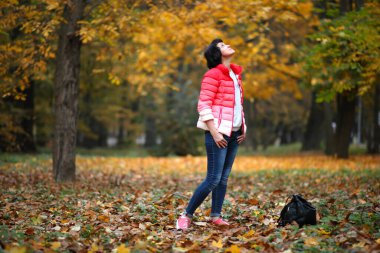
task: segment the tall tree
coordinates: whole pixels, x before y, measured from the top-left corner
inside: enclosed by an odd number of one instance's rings
[[[53,170],[54,178],[57,182],[70,181],[75,181],[75,151],[77,127],[78,94],[79,88],[80,55],[81,43],[81,39],[79,35],[80,26],[78,21],[82,20],[86,1],[84,0],[69,0],[65,5],[63,17],[66,22],[62,22],[59,32],[59,37],[56,62],[55,85],[54,93],[55,99],[55,121],[54,136],[53,159]]]
[[[312,96],[310,109],[306,129],[303,140],[302,145],[302,151],[320,150],[321,146],[321,142],[323,139],[325,130],[323,126],[325,121],[324,109],[324,105],[316,102],[316,92],[312,90]]]
[[[324,122],[329,119],[324,115],[329,112],[324,111],[329,107],[316,101],[317,94],[316,90],[312,88],[311,91],[312,96],[310,109],[309,111],[308,120],[304,134],[304,137],[302,143],[302,151],[321,150],[321,144],[323,139],[328,140],[323,137],[327,137],[326,133],[331,127],[331,122]],[[317,14],[320,20],[327,18],[328,4],[333,2],[333,0],[314,0],[313,2],[315,11]],[[325,149],[328,147],[327,142],[325,142]],[[317,29],[317,27],[314,28]]]
[[[14,134],[14,142],[18,144],[6,143],[0,144],[0,149],[10,149],[4,146],[10,146],[11,149],[23,152],[32,152],[36,151],[36,146],[34,140],[34,104],[35,84],[41,79],[40,74],[44,72],[45,63],[44,59],[51,58],[50,52],[46,47],[48,44],[39,27],[49,30],[50,23],[42,18],[41,16],[47,17],[44,4],[26,0],[21,1],[3,1],[0,5],[0,11],[2,14],[2,18],[0,22],[0,28],[2,32],[0,38],[0,77],[1,81],[0,98],[10,106],[13,121],[12,126],[18,128],[17,132],[10,128],[5,128],[3,132],[8,132],[8,137]],[[33,23],[34,27],[31,29],[30,24]]]
[[[340,158],[347,158],[351,134],[353,128],[355,117],[355,102],[356,98],[372,90],[378,72],[379,60],[379,41],[380,35],[378,14],[379,16],[379,3],[369,3],[365,9],[360,5],[353,5],[353,1],[346,1],[340,0],[340,7],[341,13],[339,17],[324,22],[319,31],[314,34],[310,37],[315,43],[308,51],[305,67],[307,71],[312,77],[311,83],[317,90],[317,101],[321,102],[325,101],[329,102],[335,100],[337,113],[336,118],[336,128],[334,140],[335,146],[333,154]],[[345,12],[352,9],[357,11]]]

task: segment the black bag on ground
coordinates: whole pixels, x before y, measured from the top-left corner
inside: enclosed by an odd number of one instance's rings
[[[291,201],[287,204],[285,206],[282,210],[280,216],[278,220],[278,226],[284,226],[295,221],[296,221],[300,228],[301,227],[308,224],[311,225],[316,225],[317,221],[316,220],[316,208],[314,207],[300,195],[296,194],[292,196]]]

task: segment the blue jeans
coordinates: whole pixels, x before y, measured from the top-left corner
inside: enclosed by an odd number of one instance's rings
[[[195,211],[201,204],[209,194],[212,191],[212,200],[211,217],[219,217],[220,215],[226,192],[228,179],[238,148],[237,137],[241,135],[243,131],[239,130],[240,131],[232,132],[230,137],[223,135],[228,144],[226,148],[219,148],[216,144],[209,130],[205,132],[205,141],[207,156],[207,175],[204,181],[196,189],[187,207],[185,212],[187,216],[192,217]]]

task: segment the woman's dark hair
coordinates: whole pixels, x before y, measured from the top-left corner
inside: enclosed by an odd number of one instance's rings
[[[217,47],[217,44],[224,41],[218,38],[212,41],[209,46],[205,49],[204,53],[204,57],[205,57],[207,61],[207,65],[209,69],[213,68],[222,63],[222,54],[220,48]]]

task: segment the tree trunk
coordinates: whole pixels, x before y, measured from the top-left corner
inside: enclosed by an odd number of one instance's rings
[[[352,11],[352,0],[340,0],[340,5],[339,3],[340,9],[340,14],[343,15],[347,12]]]
[[[145,135],[146,139],[145,144],[144,146],[147,148],[151,148],[155,146],[156,146],[156,122],[155,118],[151,115],[148,115],[145,120]]]
[[[356,10],[360,10],[364,5],[364,0],[355,0],[355,2]]]
[[[343,93],[337,95],[337,129],[335,137],[336,147],[336,154],[338,158],[348,158],[349,152],[349,147],[351,134],[355,120],[355,107],[356,103],[355,99]]]
[[[144,121],[145,133],[145,142],[144,147],[149,148],[156,146],[157,131],[156,126],[156,120],[155,115],[157,112],[157,107],[153,96],[149,95],[145,97],[144,106],[145,104],[145,117]]]
[[[55,82],[54,92],[55,98],[55,121],[54,136],[53,159],[53,171],[55,182],[75,181],[75,156],[77,115],[79,84],[80,60],[80,53],[81,43],[80,38],[77,34],[80,28],[78,21],[82,19],[85,4],[85,0],[69,0],[64,10],[64,18],[66,22],[62,22],[59,32],[59,38],[56,63]]]
[[[124,142],[125,135],[124,132],[125,132],[124,123],[125,121],[124,116],[122,116],[119,118],[118,127],[117,140],[118,146],[122,146],[122,145]]]
[[[368,153],[373,154],[379,154],[380,152],[380,75],[377,80],[377,82],[375,86],[374,98],[373,113],[373,120],[372,125],[370,128],[370,132],[368,140],[367,151]]]
[[[336,151],[335,153],[338,158],[348,158],[349,154],[350,135],[354,125],[355,119],[355,104],[356,96],[353,95],[357,93],[355,91],[339,94],[336,96],[337,100],[337,130],[335,136]],[[346,14],[346,12],[353,11],[353,0],[340,0],[340,13],[342,16]],[[364,0],[358,3],[360,4],[364,4]],[[357,6],[357,11],[360,6]]]
[[[34,132],[33,134],[34,122],[34,82],[31,80],[30,86],[25,90],[26,99],[25,101],[21,101],[20,106],[23,110],[23,114],[21,122],[21,128],[23,129],[23,133],[17,136],[17,143],[19,143],[21,152],[36,152],[36,147],[34,139]]]
[[[324,106],[324,111],[325,119],[324,123],[325,135],[325,154],[328,155],[334,155],[336,149],[335,142],[336,124],[333,119],[334,111],[330,103],[325,103]]]
[[[323,138],[324,134],[323,128],[325,119],[324,112],[324,108],[323,104],[316,102],[316,92],[312,90],[312,103],[310,109],[310,114],[308,120],[307,126],[302,145],[302,151],[320,150],[321,146],[321,142]]]

